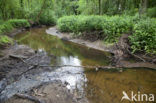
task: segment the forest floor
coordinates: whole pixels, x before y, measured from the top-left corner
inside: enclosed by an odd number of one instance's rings
[[[124,35],[120,38],[118,43],[112,44],[107,44],[102,41],[103,40],[98,40],[98,39],[93,41],[86,39],[86,36],[85,39],[82,37],[75,37],[71,35],[68,34],[70,33],[63,33],[58,30],[57,27],[52,27],[45,31],[48,33],[48,34],[56,36],[63,40],[67,41],[71,41],[71,42],[86,46],[87,47],[92,48],[103,51],[109,52],[113,54],[115,56],[112,59],[112,64],[116,66],[117,67],[133,68],[142,67],[156,69],[156,56],[147,56],[143,54],[135,55],[131,53],[128,51],[127,50],[129,47],[129,45],[127,45],[127,41],[128,35],[126,34]]]

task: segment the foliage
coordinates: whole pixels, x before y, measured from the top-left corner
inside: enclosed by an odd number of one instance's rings
[[[147,12],[147,15],[150,17],[156,17],[156,7],[152,7],[154,8],[149,8]]]
[[[102,34],[103,39],[107,40],[109,42],[115,42],[119,36],[123,33],[127,33],[131,30],[132,26],[132,21],[130,17],[122,16],[124,17],[116,16],[111,17],[107,16],[66,16],[59,19],[57,24],[59,29],[64,32],[73,32],[77,34],[79,34],[79,32],[84,32],[99,31],[103,31],[103,36]],[[95,33],[94,35],[96,35]]]
[[[5,22],[1,25],[0,26],[0,34],[6,33],[7,32],[11,32],[9,31],[13,30],[13,28],[18,28],[25,27],[29,27],[30,25],[28,21],[24,19],[11,19]]]
[[[11,19],[7,22],[9,23],[15,28],[26,27],[30,27],[30,25],[28,21],[24,19]]]
[[[7,33],[5,32],[10,32],[13,28],[13,26],[8,22],[6,22],[1,25],[0,26],[0,34]]]
[[[0,45],[11,44],[13,43],[12,39],[7,36],[0,36]]]
[[[138,22],[138,23],[134,25],[133,30],[134,32],[129,38],[131,45],[132,50],[133,48],[133,52],[142,51],[146,51],[144,52],[149,53],[156,54],[156,20],[154,19],[147,19],[145,20],[145,19]]]
[[[39,20],[40,24],[49,25],[55,25],[56,23],[56,18],[53,11],[49,10],[45,10],[42,14]]]

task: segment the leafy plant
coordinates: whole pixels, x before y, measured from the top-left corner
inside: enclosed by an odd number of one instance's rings
[[[0,34],[4,34],[3,33],[9,32],[15,28],[28,27],[30,26],[29,22],[27,20],[23,19],[11,19],[5,22],[1,25],[0,26]]]
[[[7,36],[0,36],[0,45],[11,44],[13,43],[12,39]]]
[[[141,51],[145,51],[147,53],[156,54],[156,23],[155,19],[145,19],[147,20],[142,20],[136,24],[134,25],[133,30],[134,32],[129,38],[131,45],[132,50],[133,48],[133,53],[136,52]]]
[[[126,16],[122,17],[118,16],[111,16],[113,17],[107,16],[97,16],[91,15],[93,16],[66,16],[59,19],[57,23],[60,30],[64,32],[74,32],[76,34],[81,34],[78,32],[86,32],[99,31],[103,31],[103,35],[101,39],[104,39],[109,42],[113,42],[117,41],[118,38],[124,33],[128,33],[132,28],[132,21],[131,17]]]

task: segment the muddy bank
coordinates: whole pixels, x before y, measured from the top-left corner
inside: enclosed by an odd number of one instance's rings
[[[11,100],[12,102],[13,103],[23,103],[29,103],[28,101],[32,102],[33,101],[18,98],[13,95],[24,93],[25,94],[30,93],[27,95],[31,95],[32,88],[38,87],[38,86],[46,84],[46,86],[44,87],[46,94],[50,93],[46,96],[48,97],[40,97],[35,96],[38,98],[43,99],[48,103],[54,102],[58,101],[58,103],[62,103],[66,102],[71,103],[77,103],[74,98],[78,98],[77,97],[73,97],[66,87],[62,82],[54,81],[50,79],[52,77],[47,77],[49,76],[43,78],[42,79],[41,74],[48,71],[53,71],[55,68],[45,66],[39,66],[42,65],[50,65],[52,59],[56,57],[52,55],[50,56],[46,55],[48,54],[43,50],[41,49],[37,50],[34,50],[29,47],[28,46],[15,44],[15,45],[12,46],[2,51],[3,56],[0,59],[0,71],[1,75],[0,76],[0,102],[2,103],[8,99],[8,98],[12,98],[5,103],[10,103]],[[45,83],[51,81],[53,81],[53,83],[49,84]],[[56,97],[57,96],[59,96],[59,102],[58,99]],[[56,95],[53,94],[57,93],[56,94]]]
[[[134,55],[129,53],[129,54],[124,52],[127,50],[120,50],[124,48],[121,47],[124,47],[124,43],[127,42],[125,37],[127,37],[127,35],[122,35],[124,36],[120,38],[119,43],[115,44],[116,45],[110,44],[104,44],[104,42],[100,40],[97,40],[92,42],[92,41],[80,38],[75,38],[70,35],[68,34],[70,33],[61,33],[56,27],[52,27],[46,30],[46,31],[48,34],[56,36],[63,40],[67,41],[71,41],[71,42],[86,46],[86,47],[91,48],[97,49],[97,50],[109,52],[113,54],[115,56],[112,59],[112,64],[117,67],[133,68],[138,67],[143,67],[147,68],[156,69],[156,64],[152,61],[156,59],[155,57],[149,58],[145,57],[146,60],[147,58],[147,61],[145,61]],[[129,48],[130,47],[127,47],[123,49]]]
[[[11,103],[9,102],[14,103],[36,103],[40,102],[41,103],[81,103],[84,102],[82,103],[87,103],[86,101],[82,100],[81,101],[81,102],[76,98],[75,99],[74,94],[70,93],[70,92],[66,87],[66,85],[64,85],[60,82],[62,81],[54,81],[50,83],[45,83],[40,85],[36,87],[35,87],[29,91],[28,90],[26,94],[25,92],[23,96],[23,93],[16,95],[4,102],[5,103]],[[24,96],[29,96],[28,98]]]

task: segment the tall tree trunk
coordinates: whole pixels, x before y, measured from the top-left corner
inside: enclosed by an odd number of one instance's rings
[[[39,23],[39,20],[44,8],[46,3],[46,0],[44,0],[43,3],[43,4],[39,13],[38,14],[36,21],[36,23]]]
[[[22,7],[23,9],[24,4],[23,6],[23,0],[20,0],[21,9]]]
[[[141,16],[141,15],[146,13],[147,9],[147,0],[141,0],[140,5],[139,12],[139,16]]]
[[[101,0],[99,0],[99,15],[101,15]]]

